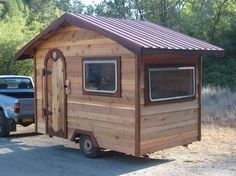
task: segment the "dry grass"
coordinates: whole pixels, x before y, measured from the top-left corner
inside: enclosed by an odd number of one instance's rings
[[[225,125],[229,126],[236,127],[236,92],[234,92],[227,88],[213,87],[208,86],[208,87],[203,88],[202,93],[202,117],[203,122],[210,123],[216,123],[221,125]]]

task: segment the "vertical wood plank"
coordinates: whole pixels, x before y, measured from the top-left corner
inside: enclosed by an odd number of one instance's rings
[[[37,73],[36,69],[37,71],[36,62],[36,54],[34,54],[33,62],[34,68],[34,112],[35,126],[35,131],[37,134],[38,130],[37,123],[37,117],[38,119],[37,114]]]
[[[140,121],[140,58],[141,57],[137,56],[135,58],[135,156],[139,156],[140,154],[140,125],[141,127],[140,123],[141,119]]]
[[[202,81],[202,57],[200,57],[198,61],[198,78],[199,82],[198,87],[198,140],[201,141],[201,108],[202,104],[201,100],[202,101],[201,97]]]

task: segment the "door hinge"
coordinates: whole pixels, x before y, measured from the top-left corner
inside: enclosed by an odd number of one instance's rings
[[[43,77],[47,75],[52,74],[52,72],[48,70],[47,71],[44,67],[42,70],[42,75]]]
[[[53,114],[53,113],[47,110],[46,109],[45,107],[43,110],[43,112],[44,116],[48,116]]]

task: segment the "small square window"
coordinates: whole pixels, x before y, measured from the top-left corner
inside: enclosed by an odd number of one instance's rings
[[[118,96],[120,93],[120,58],[90,58],[86,59],[83,59],[83,89],[85,94],[102,95]]]

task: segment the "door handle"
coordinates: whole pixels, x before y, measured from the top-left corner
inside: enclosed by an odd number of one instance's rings
[[[71,93],[71,84],[70,80],[66,79],[68,80],[65,80],[64,89],[65,87],[65,92],[67,95]]]

